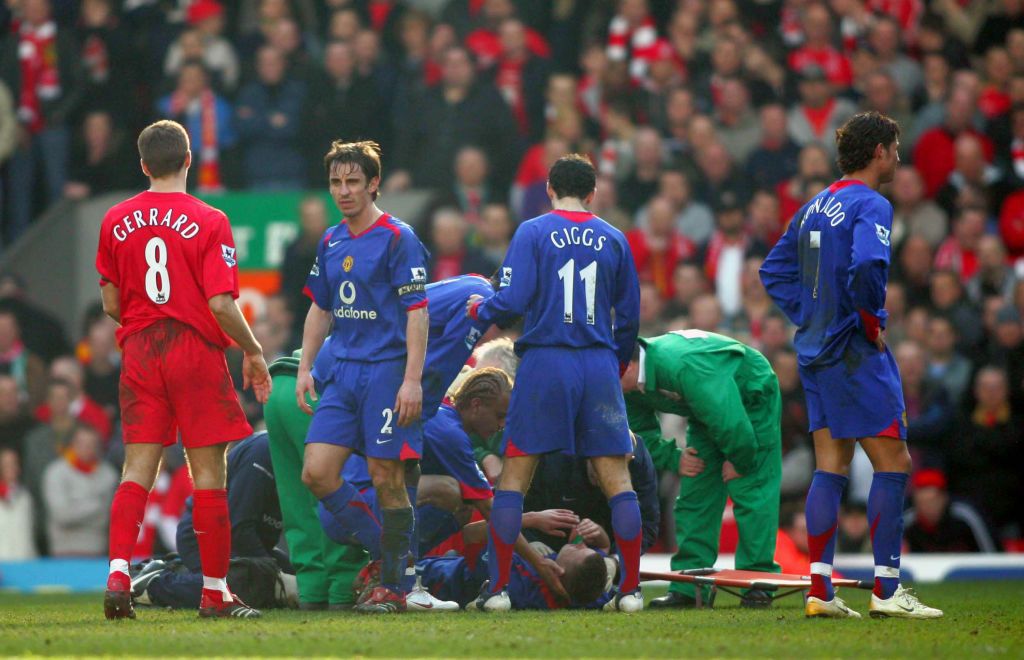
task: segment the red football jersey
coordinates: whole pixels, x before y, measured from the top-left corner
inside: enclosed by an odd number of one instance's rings
[[[224,213],[185,193],[159,193],[146,191],[110,208],[103,221],[95,266],[103,279],[119,288],[121,327],[117,332],[119,345],[128,336],[161,319],[172,318],[192,326],[211,344],[222,347],[229,346],[229,339],[220,328],[208,307],[208,299],[218,294],[229,293],[237,299],[239,292],[237,261],[230,225]]]

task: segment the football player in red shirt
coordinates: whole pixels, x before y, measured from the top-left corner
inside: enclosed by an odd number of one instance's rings
[[[200,616],[253,618],[260,614],[233,596],[226,583],[230,552],[230,528],[225,487],[227,443],[247,437],[253,432],[241,409],[223,352],[232,339],[243,351],[243,388],[251,385],[259,401],[266,402],[272,386],[262,351],[235,302],[239,292],[236,252],[226,214],[185,193],[186,175],[192,159],[187,132],[174,121],[159,121],[144,129],[138,139],[142,170],[150,179],[150,189],[112,207],[103,219],[96,262],[104,311],[118,323],[117,338],[123,351],[120,396],[125,454],[124,476],[112,502],[109,547],[110,569],[104,603],[106,618],[134,618],[127,565],[142,521],[148,494],[158,473],[163,447],[174,443],[180,432],[194,483],[193,508],[204,579]]]

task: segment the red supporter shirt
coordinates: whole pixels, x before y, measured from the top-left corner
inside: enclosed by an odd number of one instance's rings
[[[111,208],[103,219],[96,262],[97,269],[104,280],[118,287],[122,325],[117,332],[118,343],[123,345],[125,338],[162,319],[174,319],[194,327],[209,343],[224,348],[230,343],[209,310],[208,300],[215,295],[229,293],[236,299],[239,293],[237,259],[230,226],[224,213],[185,193],[159,193],[147,191],[139,194]]]

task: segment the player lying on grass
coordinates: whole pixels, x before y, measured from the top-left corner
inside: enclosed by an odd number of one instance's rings
[[[607,534],[603,533],[603,547],[595,549],[582,542],[566,543],[557,553],[540,543],[528,544],[530,550],[558,566],[566,593],[561,597],[550,590],[547,581],[537,573],[534,564],[522,557],[518,551],[511,555],[511,568],[507,588],[513,609],[551,610],[569,607],[598,609],[612,601],[613,595],[611,591],[616,562],[608,555]],[[468,610],[478,609],[478,596],[490,576],[484,554],[488,533],[486,521],[469,523],[462,531],[463,554],[424,558],[417,563],[417,570],[426,586],[439,597],[455,602]]]
[[[286,607],[285,585],[294,594],[294,573],[288,556],[276,547],[280,539],[282,512],[275,488],[276,476],[271,458],[268,434],[262,431],[232,446],[227,458],[227,495],[230,514],[232,561],[228,574],[234,588],[245,601],[257,607]],[[190,498],[177,527],[178,562],[150,561],[132,581],[132,593],[135,603],[176,608],[196,608],[200,604],[203,581],[198,541],[193,528],[194,501]]]
[[[761,268],[761,278],[769,295],[798,328],[795,337],[800,376],[805,390],[817,465],[807,497],[806,510],[812,584],[806,603],[807,616],[860,618],[859,614],[835,596],[831,580],[839,506],[856,445],[859,441],[875,470],[868,502],[875,567],[875,586],[868,609],[873,617],[938,618],[943,612],[926,606],[899,584],[904,498],[912,460],[906,446],[906,412],[898,367],[884,340],[886,285],[890,260],[893,207],[877,190],[892,180],[898,164],[899,128],[894,120],[875,112],[857,114],[836,131],[838,165],[844,177],[816,195],[799,210]]]
[[[418,519],[420,549],[424,554],[461,528],[453,515],[459,504],[467,501],[486,518],[490,515],[492,500],[490,486],[474,462],[468,434],[491,435],[503,426],[512,384],[506,373],[494,368],[476,369],[464,380],[451,405],[442,405],[437,414],[425,425],[422,488],[418,498],[418,505],[422,504]],[[340,543],[359,543],[365,546],[373,559],[362,578],[363,582],[373,582],[379,572],[379,551],[375,544],[376,514],[371,507],[354,507],[347,515],[348,527],[342,525],[332,516],[321,510],[321,518],[328,535]],[[545,580],[552,592],[564,598],[565,594],[558,580],[560,572],[556,565],[532,552],[525,538],[519,537],[516,547],[523,556]],[[372,502],[372,486],[366,483],[366,475],[358,473],[359,459],[355,456],[346,467],[345,480],[355,486],[365,485],[362,494],[365,501]],[[458,504],[452,504],[444,485],[438,483],[438,478],[452,479],[458,484],[457,497]],[[536,517],[538,525],[550,521],[552,515]],[[422,597],[418,590],[409,596],[415,601]],[[431,609],[437,611],[444,608],[433,602]]]
[[[524,332],[515,345],[521,359],[502,442],[504,461],[492,511],[488,556],[491,577],[480,593],[480,609],[499,611],[513,607],[506,589],[511,573],[512,549],[520,535],[524,497],[541,454],[558,451],[590,458],[611,509],[617,550],[624,570],[613,605],[627,612],[643,609],[639,572],[642,521],[636,495],[631,484],[626,460],[633,448],[618,380],[621,366],[629,363],[639,324],[639,284],[630,248],[621,232],[586,210],[596,191],[596,172],[588,159],[578,154],[559,158],[549,172],[547,190],[554,211],[523,223],[514,235],[501,270],[501,289],[488,299],[474,296],[467,301],[467,315],[486,323],[513,316],[524,316]]]
[[[575,519],[590,521],[577,530],[589,544],[593,539],[588,534],[598,534],[596,527],[606,530],[612,527],[612,512],[601,490],[592,462],[587,458],[567,456],[561,453],[549,453],[541,457],[533,480],[524,500],[524,511],[531,512],[559,509],[571,511]],[[641,552],[646,552],[657,540],[660,524],[660,508],[656,470],[650,455],[643,443],[634,439],[634,451],[630,458],[628,466],[631,482],[637,494],[642,520],[642,533]],[[574,537],[557,528],[552,534],[533,527],[524,533],[529,540],[541,542],[557,551]]]
[[[659,459],[659,468],[681,473],[680,490],[674,507],[678,550],[672,559],[672,570],[688,570],[716,565],[723,514],[727,497],[732,497],[739,535],[735,566],[740,569],[773,572],[780,570],[773,560],[778,523],[781,476],[781,401],[777,379],[768,361],[759,352],[731,338],[698,330],[685,330],[638,341],[636,353],[622,380],[630,426]],[[697,603],[694,584],[672,583],[667,595],[651,602],[652,607],[694,607]],[[659,412],[687,417],[687,449],[682,454],[674,440],[662,438]],[[771,599],[766,591],[746,591],[740,605],[747,607],[770,607]],[[711,587],[702,587],[701,603],[710,603]]]
[[[253,433],[241,407],[225,362],[224,349],[233,341],[243,350],[243,388],[253,387],[257,400],[264,404],[271,392],[271,381],[263,353],[235,301],[239,294],[236,252],[227,216],[186,193],[186,181],[191,159],[188,134],[179,123],[160,120],[144,129],[137,140],[142,166],[151,188],[111,208],[103,218],[96,260],[104,311],[121,326],[116,333],[123,357],[120,382],[120,404],[125,453],[124,475],[111,504],[108,581],[103,608],[106,618],[133,618],[128,563],[142,523],[149,492],[158,474],[164,446],[175,443],[179,432],[195,488],[193,513],[204,582],[199,613],[203,617],[259,617],[259,613],[233,597],[226,580],[232,548],[225,478],[226,445]]]

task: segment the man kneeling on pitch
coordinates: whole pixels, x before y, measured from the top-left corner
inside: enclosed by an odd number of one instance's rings
[[[739,534],[735,568],[779,573],[774,559],[781,479],[781,400],[777,379],[768,361],[759,352],[731,338],[698,330],[684,330],[649,339],[639,339],[636,352],[622,380],[630,429],[644,440],[658,468],[679,471],[682,477],[675,509],[678,549],[670,564],[673,571],[712,567],[717,559],[719,538],[726,497],[732,497]],[[662,438],[658,412],[675,414],[688,418],[687,447],[683,454],[672,440]],[[652,600],[652,607],[695,607],[698,603],[694,584],[672,583],[668,595]],[[769,594],[759,590],[748,590],[740,603],[747,607],[767,607],[772,603]],[[703,587],[701,603],[709,603],[710,588]]]

